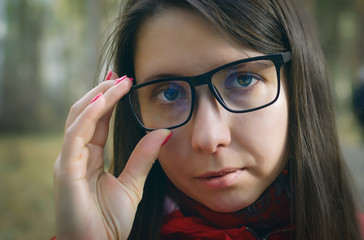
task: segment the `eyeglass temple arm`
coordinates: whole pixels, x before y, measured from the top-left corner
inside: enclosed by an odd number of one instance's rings
[[[289,62],[292,58],[291,52],[290,51],[286,51],[288,52],[282,53],[283,61],[285,63]]]

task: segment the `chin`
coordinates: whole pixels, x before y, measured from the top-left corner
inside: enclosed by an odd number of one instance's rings
[[[235,212],[243,209],[254,203],[259,197],[260,195],[255,196],[255,195],[248,198],[246,196],[244,193],[245,197],[237,196],[225,196],[222,198],[216,197],[212,197],[206,201],[201,203],[203,204],[210,209],[216,212],[227,213]]]

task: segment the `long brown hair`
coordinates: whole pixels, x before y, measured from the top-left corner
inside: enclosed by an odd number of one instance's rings
[[[292,0],[242,0],[238,1],[220,0],[130,0],[123,6],[118,24],[109,43],[108,57],[112,60],[114,70],[120,75],[134,76],[134,62],[135,44],[139,28],[144,21],[158,13],[162,13],[172,6],[184,8],[203,16],[213,26],[234,42],[262,52],[266,54],[277,53],[289,50],[292,54],[292,62],[286,65],[289,102],[289,166],[292,197],[292,221],[296,229],[295,239],[318,239],[322,240],[345,239],[361,239],[356,217],[356,210],[347,169],[339,148],[334,117],[330,84],[327,75],[323,56],[312,26],[298,1]],[[143,198],[138,209],[129,239],[158,239],[165,191],[166,176],[157,161],[149,175],[144,190]],[[115,176],[120,174],[136,144],[146,134],[135,123],[126,105],[121,101],[116,108],[114,127],[114,159],[112,168]]]

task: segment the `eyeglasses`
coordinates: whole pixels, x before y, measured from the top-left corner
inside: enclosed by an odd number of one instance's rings
[[[218,102],[228,111],[234,113],[243,113],[255,111],[266,107],[272,104],[278,99],[280,90],[280,70],[283,64],[291,61],[291,52],[274,54],[243,59],[226,64],[208,72],[197,76],[183,77],[172,77],[144,82],[133,86],[125,98],[129,103],[130,108],[136,120],[144,130],[149,131],[164,128],[171,129],[179,127],[185,124],[191,119],[195,104],[196,92],[195,88],[202,85],[208,85],[211,92]]]

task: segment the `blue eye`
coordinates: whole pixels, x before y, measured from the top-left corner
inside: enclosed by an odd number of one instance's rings
[[[185,101],[190,101],[191,97],[191,91],[189,86],[187,82],[181,81],[176,81],[168,81],[149,85],[148,89],[146,88],[145,87],[146,91],[143,94],[149,95],[151,97],[148,99],[156,104],[161,104],[165,105],[172,104],[180,104]],[[149,94],[146,93],[149,92]]]
[[[170,89],[166,89],[163,93],[164,97],[169,101],[172,101],[176,99],[179,95],[179,91],[177,89],[173,89],[169,88]]]
[[[187,93],[187,89],[184,88],[181,84],[171,83],[167,83],[167,84],[159,86],[157,90],[155,95],[157,100],[162,103],[173,103],[177,101],[179,101],[185,98],[186,97],[185,94]]]
[[[236,73],[228,76],[224,84],[226,89],[230,89],[247,88],[256,84],[259,80],[255,75],[247,73],[242,74]]]
[[[239,84],[244,87],[245,87],[249,86],[252,82],[253,80],[253,76],[249,75],[243,75],[245,76],[241,76],[237,78],[237,80],[238,84]]]

